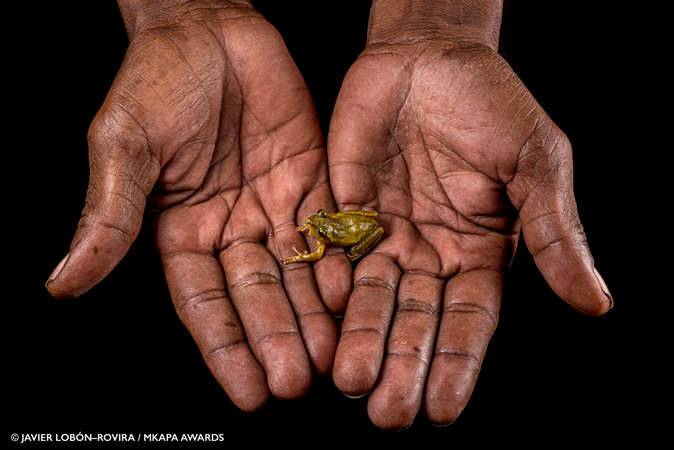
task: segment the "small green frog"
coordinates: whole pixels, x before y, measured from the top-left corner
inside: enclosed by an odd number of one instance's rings
[[[347,254],[351,262],[368,253],[378,242],[383,235],[384,231],[373,217],[378,215],[377,211],[364,211],[352,210],[329,214],[325,210],[321,210],[316,214],[311,215],[304,225],[296,228],[299,232],[309,229],[309,234],[314,236],[317,241],[317,250],[312,253],[305,252],[301,253],[294,247],[297,256],[281,259],[284,264],[295,262],[314,261],[322,257],[327,243],[338,246],[351,246]]]

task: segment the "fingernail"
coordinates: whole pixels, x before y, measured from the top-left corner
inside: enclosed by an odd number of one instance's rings
[[[52,273],[49,277],[46,283],[47,284],[55,279],[59,274],[63,268],[69,257],[69,252],[61,261],[56,267]]]
[[[439,423],[431,422],[431,425],[440,428],[447,427],[451,425],[452,425],[453,421],[452,422],[446,423]]]
[[[369,391],[362,394],[358,394],[352,395],[351,394],[343,393],[347,398],[352,399],[357,399],[361,398],[365,396],[369,393]]]
[[[610,309],[613,307],[614,303],[613,298],[605,282],[601,276],[598,272],[596,268],[592,267],[596,278],[599,283],[602,290],[609,300],[610,303],[609,308]]]

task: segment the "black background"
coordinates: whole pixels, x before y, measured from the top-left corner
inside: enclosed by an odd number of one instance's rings
[[[650,322],[667,300],[667,292],[655,290],[662,279],[639,268],[658,265],[644,253],[651,229],[638,225],[636,217],[657,219],[637,189],[650,183],[640,165],[640,153],[654,150],[640,135],[649,132],[638,123],[645,109],[631,103],[645,96],[634,80],[650,64],[639,41],[639,14],[612,6],[613,2],[509,1],[505,9],[501,53],[573,144],[576,194],[580,213],[596,262],[615,298],[616,307],[603,317],[584,317],[556,297],[541,278],[524,246],[519,247],[507,282],[499,326],[490,345],[475,392],[463,415],[448,428],[432,427],[421,414],[409,430],[397,433],[379,431],[366,415],[366,399],[348,399],[336,390],[329,378],[316,380],[310,394],[296,401],[272,401],[260,412],[245,415],[233,406],[208,371],[194,343],[175,314],[149,233],[145,230],[113,273],[82,298],[64,301],[52,299],[43,287],[48,276],[67,251],[82,208],[88,180],[86,132],[118,69],[128,43],[117,5],[111,0],[73,2],[29,2],[6,15],[5,43],[5,103],[3,167],[5,175],[3,221],[7,265],[3,268],[4,380],[3,408],[8,414],[1,440],[13,433],[220,433],[258,443],[287,442],[295,446],[352,445],[373,437],[379,442],[436,439],[444,445],[493,442],[549,445],[561,441],[600,443],[618,442],[629,436],[650,437],[663,430],[650,420],[657,404],[665,402],[657,376],[666,372],[658,356],[644,353],[657,347],[656,332],[663,330]],[[310,88],[325,132],[342,78],[364,44],[369,5],[367,1],[268,1],[255,2],[258,9],[279,29]]]

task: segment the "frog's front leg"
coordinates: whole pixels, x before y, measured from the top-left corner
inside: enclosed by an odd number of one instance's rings
[[[381,238],[384,232],[383,227],[379,227],[367,234],[362,240],[351,247],[347,253],[347,255],[352,262],[368,253],[378,242]]]
[[[296,262],[303,262],[314,261],[320,259],[323,255],[325,248],[325,243],[318,241],[316,251],[309,253],[305,252],[301,254],[294,246],[293,249],[297,254],[297,256],[286,258],[281,258],[281,261],[285,264]]]

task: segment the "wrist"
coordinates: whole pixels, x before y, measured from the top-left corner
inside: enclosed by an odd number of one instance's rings
[[[446,40],[449,42],[483,44],[497,50],[503,5],[503,0],[484,1],[480,0],[373,0],[370,16],[368,32],[368,44],[414,43],[432,40]]]
[[[236,9],[253,9],[251,0],[128,0],[117,0],[118,5],[129,37],[134,36],[140,30],[150,27],[160,26],[179,21],[194,11],[215,11],[227,8]]]

